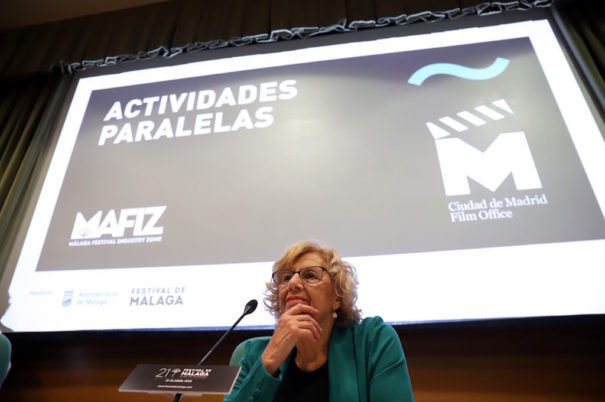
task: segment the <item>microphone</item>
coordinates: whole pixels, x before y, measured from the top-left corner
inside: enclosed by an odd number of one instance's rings
[[[210,350],[197,364],[197,366],[201,366],[213,352],[216,348],[223,340],[239,323],[243,318],[245,316],[254,312],[258,304],[257,299],[251,299],[246,305],[242,314],[238,319],[221,337],[214,345]]]
[[[219,339],[213,346],[205,356],[198,362],[196,366],[202,366],[207,359],[222,342],[227,335],[234,329],[245,316],[251,314],[257,309],[258,303],[256,299],[252,299],[247,303],[241,316],[237,320]],[[176,394],[173,401],[176,402],[180,401],[182,394],[178,393],[180,394]]]

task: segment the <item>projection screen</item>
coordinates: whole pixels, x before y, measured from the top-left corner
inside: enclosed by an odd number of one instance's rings
[[[547,20],[517,23],[228,58],[79,79],[18,256],[9,291],[9,305],[0,322],[11,331],[53,331],[152,328],[216,328],[229,326],[251,297],[261,300],[273,263],[290,243],[306,238],[335,247],[358,270],[359,305],[365,316],[379,315],[392,323],[605,313],[605,142]],[[250,327],[272,327],[274,318],[261,308],[241,324]]]

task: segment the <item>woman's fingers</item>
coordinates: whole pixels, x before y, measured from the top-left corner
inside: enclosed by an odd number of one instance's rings
[[[268,372],[274,374],[279,366],[287,357],[300,339],[305,339],[315,341],[319,340],[321,335],[321,327],[314,317],[318,311],[314,308],[307,305],[300,304],[294,306],[280,316],[274,332],[263,354],[262,359],[264,365]]]
[[[318,314],[318,310],[315,308],[309,305],[305,304],[295,304],[295,305],[291,307],[286,311],[284,312],[280,318],[280,319],[285,315],[293,315],[308,314],[312,316],[316,316]]]
[[[309,333],[313,339],[318,340],[321,333],[321,328],[318,322],[309,314],[298,314],[294,315],[287,315],[280,317],[275,333],[284,333],[293,338],[294,345],[299,337],[304,337]]]
[[[317,321],[311,316],[306,314],[302,314],[295,317],[297,321],[297,328],[303,332],[299,331],[300,335],[305,335],[307,330],[311,335],[314,340],[318,340],[321,334],[321,327]]]

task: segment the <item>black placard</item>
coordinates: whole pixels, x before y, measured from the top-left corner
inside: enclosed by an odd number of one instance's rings
[[[208,366],[184,365],[149,364],[138,364],[120,387],[119,392],[171,393],[192,394],[198,395],[205,394],[228,394],[231,390],[240,370],[240,366],[218,366],[214,365]]]

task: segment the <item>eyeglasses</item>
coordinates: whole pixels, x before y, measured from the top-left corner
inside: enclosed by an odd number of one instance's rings
[[[272,274],[272,280],[278,287],[282,287],[286,286],[293,277],[298,274],[300,278],[303,283],[309,285],[313,285],[318,283],[322,280],[324,271],[328,272],[326,268],[319,266],[310,266],[302,268],[298,271],[292,271],[287,269],[283,269],[276,271]]]

